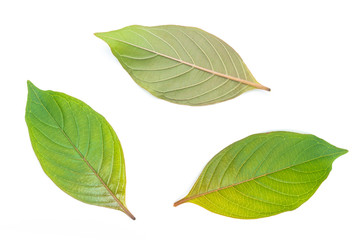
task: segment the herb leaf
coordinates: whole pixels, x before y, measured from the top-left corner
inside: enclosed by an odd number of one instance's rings
[[[288,132],[272,132],[252,135],[230,145],[217,154],[206,166],[188,195],[174,204],[176,206],[186,202],[192,202],[218,214],[235,218],[249,219],[265,217],[296,209],[313,195],[322,182],[326,179],[331,170],[333,161],[338,157],[344,154],[348,151],[338,148],[313,135]]]
[[[113,53],[135,82],[155,96],[174,103],[189,105],[208,105],[231,99],[249,90],[256,88],[270,90],[257,82],[241,58],[230,46],[220,39],[198,28],[169,25],[150,27],[134,25],[119,30],[94,34],[108,43]]]
[[[34,151],[44,171],[57,186],[72,197],[89,204],[111,208],[122,211],[135,220],[134,216],[128,210],[125,203],[125,188],[126,182],[124,158],[123,153],[118,137],[108,122],[100,115],[83,102],[63,93],[40,90],[28,80],[28,97],[25,117]]]

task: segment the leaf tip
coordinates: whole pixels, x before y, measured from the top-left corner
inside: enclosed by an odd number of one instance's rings
[[[340,149],[340,154],[343,155],[349,152],[347,149],[338,148]]]
[[[40,94],[38,93],[42,92],[42,90],[38,88],[29,80],[27,82],[28,96],[33,96],[33,94]]]
[[[93,34],[95,35],[95,36],[103,40],[104,40],[104,33],[102,32],[97,32]]]
[[[28,94],[30,96],[35,92],[39,91],[41,89],[39,89],[29,80],[27,80],[27,84]]]
[[[27,80],[27,85],[28,89],[30,89],[35,86],[34,85],[30,80]]]

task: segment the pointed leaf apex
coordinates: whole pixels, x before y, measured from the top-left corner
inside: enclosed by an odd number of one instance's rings
[[[30,92],[30,90],[41,91],[41,90],[34,85],[29,79],[27,82],[28,91]]]
[[[101,39],[105,38],[104,37],[104,32],[98,32],[93,34],[95,35],[95,36]]]
[[[35,86],[34,85],[30,80],[27,80],[27,86],[29,90],[31,88]]]
[[[340,153],[340,156],[345,154],[349,152],[347,149],[338,148],[340,151],[339,155]]]
[[[32,97],[35,95],[33,94],[38,95],[42,93],[40,92],[44,92],[42,90],[38,88],[29,80],[27,82],[28,94],[29,98],[30,96]]]

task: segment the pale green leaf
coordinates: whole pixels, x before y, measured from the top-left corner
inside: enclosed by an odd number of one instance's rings
[[[249,219],[265,217],[296,209],[313,195],[320,185],[327,177],[331,170],[333,161],[338,157],[344,154],[348,151],[338,148],[313,135],[288,132],[272,132],[253,135],[232,144],[217,154],[206,166],[188,195],[174,204],[175,206],[187,202],[194,203],[216,213],[235,218]]]
[[[40,90],[28,81],[28,96],[25,117],[34,151],[44,171],[58,187],[71,196],[86,203],[116,209],[125,212],[130,218],[135,219],[126,207],[125,200],[125,188],[126,182],[124,156],[118,137],[108,122],[100,115],[83,102],[63,93]]]
[[[119,30],[94,34],[109,44],[113,53],[125,69],[138,84],[155,96],[174,103],[189,105],[209,105],[231,99],[249,90],[256,88],[271,90],[257,82],[241,58],[230,46],[220,39],[198,28],[169,25],[149,27],[134,25]]]

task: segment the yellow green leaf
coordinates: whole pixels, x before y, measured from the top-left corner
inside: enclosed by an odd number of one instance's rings
[[[194,203],[212,212],[235,218],[250,219],[266,217],[296,209],[312,196],[331,171],[333,161],[338,157],[344,154],[348,151],[338,148],[313,135],[288,132],[271,132],[252,135],[230,145],[217,154],[206,166],[188,195],[174,204],[176,206],[186,202]]]

